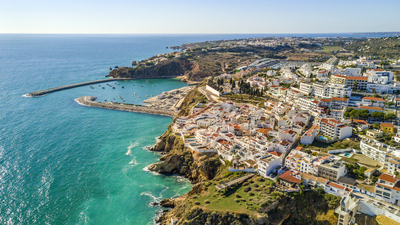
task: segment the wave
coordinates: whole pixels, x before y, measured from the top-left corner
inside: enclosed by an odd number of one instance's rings
[[[130,145],[127,147],[128,151],[124,154],[131,156],[132,156],[132,148],[133,148],[139,145],[139,143],[137,142],[134,143],[130,142]]]
[[[136,157],[133,157],[129,163],[129,164],[134,166],[138,165],[138,163],[136,159]]]
[[[161,194],[157,197],[153,195],[150,191],[146,191],[144,192],[143,192],[139,195],[142,196],[147,196],[151,198],[152,200],[149,204],[149,206],[154,206],[150,203],[154,202],[158,202],[162,200],[163,198],[162,194],[160,193]]]
[[[154,175],[162,175],[160,173],[153,171],[149,170],[149,166],[151,165],[149,165],[145,167],[144,166],[143,171],[144,171],[152,173]]]

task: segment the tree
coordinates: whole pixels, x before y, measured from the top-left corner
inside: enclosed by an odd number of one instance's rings
[[[395,113],[386,113],[388,114],[384,115],[384,119],[387,120],[392,120],[396,119],[396,117]]]
[[[232,88],[233,90],[236,86],[236,81],[233,81],[232,84]]]
[[[387,107],[389,108],[394,105],[395,105],[395,103],[391,101],[389,102],[387,102]]]
[[[326,114],[329,115],[331,110],[330,108],[327,108]]]
[[[379,129],[380,126],[379,123],[376,123],[372,124],[373,129]]]

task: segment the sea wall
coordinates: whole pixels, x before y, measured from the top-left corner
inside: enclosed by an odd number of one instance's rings
[[[103,108],[116,110],[134,112],[152,114],[167,116],[172,117],[174,117],[178,114],[175,111],[155,109],[150,107],[137,105],[130,104],[116,103],[107,102],[107,103],[97,102],[93,101],[97,99],[98,98],[91,96],[85,96],[75,99],[76,103],[86,106]]]
[[[101,83],[109,82],[114,81],[125,80],[129,80],[131,79],[123,78],[112,78],[108,79],[100,80],[85,82],[69,85],[62,86],[44,90],[37,91],[26,94],[27,97],[36,97],[59,91],[73,88],[78,87],[94,84]]]

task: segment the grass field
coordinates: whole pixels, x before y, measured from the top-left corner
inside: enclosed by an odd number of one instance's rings
[[[341,50],[343,48],[340,46],[324,46],[322,51],[324,52],[337,51]]]
[[[275,201],[282,193],[270,193],[272,181],[264,179],[257,175],[245,182],[234,187],[230,188],[226,191],[217,191],[215,187],[219,182],[212,181],[207,184],[207,190],[199,194],[192,196],[189,203],[191,206],[196,205],[199,207],[209,211],[244,213],[257,217],[258,215],[258,211],[261,207],[262,203],[271,202]],[[229,180],[235,177],[235,175],[229,177]]]

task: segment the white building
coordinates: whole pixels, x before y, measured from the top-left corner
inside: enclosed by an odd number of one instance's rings
[[[305,145],[312,144],[319,131],[318,127],[317,125],[313,125],[307,132],[303,133],[305,134],[301,137],[300,142],[301,144]]]
[[[385,166],[387,170],[388,175],[389,174],[395,174],[395,173],[400,171],[400,152],[399,150],[388,153],[387,154],[387,159],[385,163]]]
[[[395,205],[399,205],[400,193],[400,183],[399,179],[394,176],[392,176],[385,174],[381,174],[375,186],[375,198],[380,199]]]
[[[394,147],[389,146],[376,140],[369,139],[365,138],[360,143],[360,148],[362,153],[367,156],[374,160],[375,160],[383,164],[385,164],[387,157],[387,153],[391,153],[391,152],[396,150],[396,148]]]
[[[338,139],[342,140],[351,136],[352,134],[352,127],[346,125],[342,122],[338,120],[331,118],[322,118],[320,124],[320,132],[321,132],[326,136],[334,140]]]
[[[265,177],[266,177],[275,169],[279,166],[283,164],[282,163],[281,157],[278,156],[273,154],[269,154],[266,156],[262,157],[258,159],[258,170],[259,174]]]

